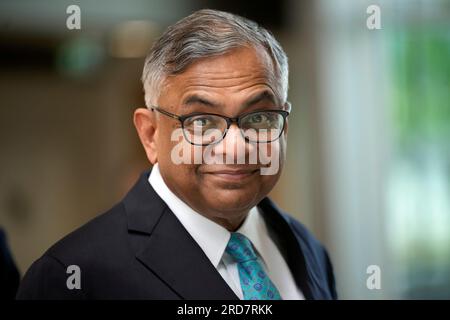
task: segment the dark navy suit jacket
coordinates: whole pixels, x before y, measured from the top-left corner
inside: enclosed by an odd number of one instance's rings
[[[217,299],[238,299],[198,245],[161,198],[157,194],[148,182],[149,172],[145,172],[123,200],[107,212],[94,219],[58,242],[30,267],[21,283],[17,299]],[[307,299],[337,299],[331,263],[324,248],[301,223],[278,209],[269,199],[265,198],[258,204],[272,237],[286,260],[296,282]],[[68,289],[66,282],[75,273],[67,273],[67,267],[74,264],[80,268],[81,289]]]

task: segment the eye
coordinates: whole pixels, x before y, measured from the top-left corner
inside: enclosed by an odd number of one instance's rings
[[[209,119],[205,117],[198,117],[200,118],[193,119],[192,124],[197,127],[201,127],[208,126],[210,123],[210,119]]]
[[[185,128],[192,130],[196,130],[199,129],[203,131],[216,127],[219,120],[215,116],[211,115],[196,115],[191,117],[190,117],[186,120],[184,124]]]
[[[268,115],[266,115],[262,113],[258,113],[250,116],[247,121],[251,124],[259,124],[267,122],[269,120],[267,116]]]

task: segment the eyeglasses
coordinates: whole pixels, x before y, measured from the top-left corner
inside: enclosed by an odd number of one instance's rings
[[[240,115],[239,117],[232,118],[217,114],[209,113],[202,113],[198,112],[180,116],[169,112],[157,106],[152,106],[150,109],[177,120],[180,121],[184,137],[191,145],[205,146],[217,143],[224,139],[227,132],[232,123],[236,123],[243,137],[247,142],[260,143],[269,143],[279,139],[285,127],[286,119],[290,112],[291,104],[287,101],[287,110],[275,109],[254,111]]]

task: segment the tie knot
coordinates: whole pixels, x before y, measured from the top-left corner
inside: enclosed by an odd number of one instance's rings
[[[228,243],[226,248],[226,252],[235,259],[235,261],[239,263],[257,259],[256,255],[251,242],[248,238],[243,235],[239,233],[231,233],[231,237]]]

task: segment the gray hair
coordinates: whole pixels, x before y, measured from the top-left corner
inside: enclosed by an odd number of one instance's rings
[[[148,108],[156,104],[165,79],[169,76],[181,73],[192,63],[199,59],[224,54],[233,49],[248,46],[265,49],[270,56],[273,62],[275,85],[274,92],[282,103],[286,103],[288,87],[288,64],[287,57],[281,46],[271,33],[253,21],[231,13],[208,9],[204,9],[195,12],[170,26],[153,45],[150,52],[146,58],[143,70],[142,79],[145,95],[145,101]]]

